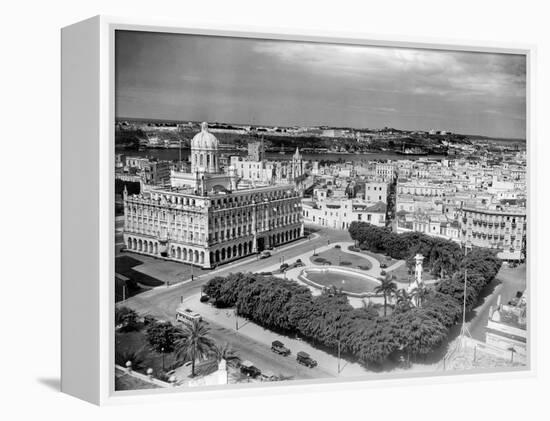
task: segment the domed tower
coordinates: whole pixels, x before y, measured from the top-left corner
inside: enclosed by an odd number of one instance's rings
[[[201,131],[194,136],[191,142],[191,172],[194,173],[198,172],[199,170],[205,173],[219,173],[218,146],[218,139],[208,131],[208,124],[204,121],[201,125]]]

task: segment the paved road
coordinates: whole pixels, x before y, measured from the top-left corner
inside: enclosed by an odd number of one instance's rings
[[[329,229],[317,230],[315,237],[309,240],[298,242],[276,249],[271,257],[266,259],[244,259],[201,275],[193,281],[189,281],[167,287],[158,287],[127,299],[123,304],[134,309],[143,315],[149,314],[165,320],[174,320],[176,309],[182,301],[200,292],[203,285],[214,276],[223,276],[233,272],[262,272],[267,267],[275,265],[282,261],[293,262],[299,255],[327,245],[328,242],[349,241],[350,238],[348,232]],[[209,321],[212,328],[212,338],[219,343],[229,342],[241,359],[253,361],[262,370],[268,370],[285,378],[301,379],[333,377],[334,375],[318,367],[310,369],[297,364],[294,357],[283,357],[272,352],[266,344],[256,341],[249,337]]]
[[[468,326],[471,336],[475,339],[485,342],[485,329],[487,324],[489,311],[490,307],[496,308],[497,301],[500,294],[501,298],[501,303],[506,304],[509,300],[515,296],[517,291],[523,291],[526,287],[526,265],[521,265],[513,269],[503,265],[494,281],[488,286],[486,291],[488,294],[480,304],[474,311],[473,318],[469,321]]]
[[[243,360],[248,360],[253,362],[255,366],[263,372],[270,371],[280,378],[285,380],[300,379],[313,379],[334,377],[333,375],[317,367],[311,369],[303,366],[297,363],[295,355],[292,354],[286,357],[274,353],[264,344],[254,340],[233,330],[209,322],[211,329],[210,336],[219,344],[228,343],[236,355]]]

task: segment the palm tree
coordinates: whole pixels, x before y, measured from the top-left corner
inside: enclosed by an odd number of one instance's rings
[[[130,361],[132,364],[132,370],[139,370],[144,368],[145,359],[146,355],[144,346],[136,350],[126,349],[121,351],[117,350],[115,354],[115,363],[125,368],[127,362]]]
[[[429,295],[429,290],[426,286],[422,285],[420,285],[412,290],[411,293],[412,298],[415,300],[416,304],[417,307],[421,308],[425,298]]]
[[[403,310],[407,310],[411,308],[411,296],[407,291],[407,290],[403,288],[399,290],[395,293],[396,299],[396,303],[399,308]]]
[[[238,358],[234,351],[229,344],[227,342],[222,345],[220,345],[216,344],[212,350],[212,354],[217,358],[218,363],[223,359],[227,361]]]
[[[191,376],[195,377],[195,363],[197,358],[204,358],[211,352],[215,345],[214,341],[208,336],[210,330],[206,323],[201,320],[193,320],[192,323],[183,325],[181,335],[175,342],[175,356],[180,360],[191,360],[192,369]]]
[[[379,294],[383,294],[384,300],[384,316],[388,315],[387,314],[387,299],[392,297],[396,293],[397,289],[397,284],[393,280],[393,276],[388,274],[374,290],[375,293]]]

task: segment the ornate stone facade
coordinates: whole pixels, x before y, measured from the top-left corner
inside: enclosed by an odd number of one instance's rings
[[[207,173],[215,181],[220,174],[203,172],[199,167],[190,179],[196,182],[169,188],[152,189],[139,195],[123,195],[125,220],[123,237],[127,250],[191,264],[205,268],[211,268],[258,252],[272,246],[277,246],[303,237],[301,194],[291,185],[276,185],[254,188],[240,189],[233,182],[223,188],[210,188],[200,185],[207,182],[199,177]],[[217,148],[213,148],[214,153],[209,163],[217,163]],[[191,156],[201,157],[193,147]]]

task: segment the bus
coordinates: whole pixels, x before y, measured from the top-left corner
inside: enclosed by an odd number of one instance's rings
[[[203,321],[201,315],[187,308],[185,308],[180,306],[177,310],[176,315],[176,321],[179,322],[186,324],[192,324],[195,320],[199,321]]]

